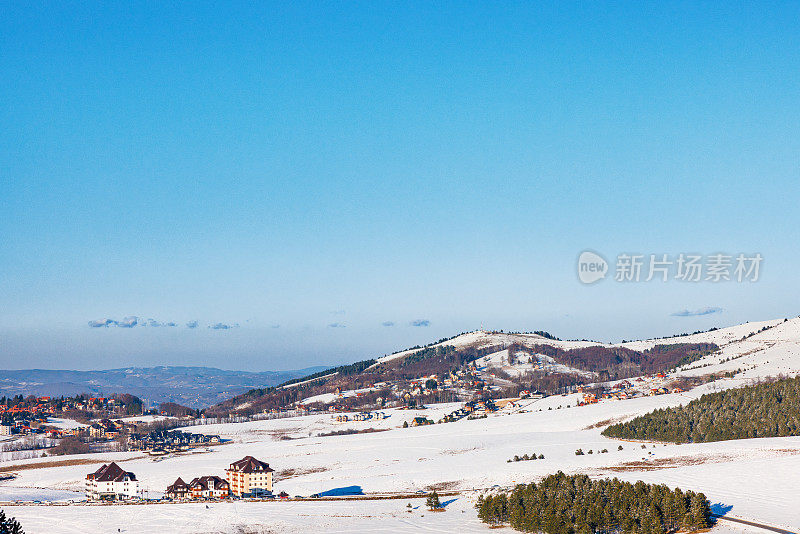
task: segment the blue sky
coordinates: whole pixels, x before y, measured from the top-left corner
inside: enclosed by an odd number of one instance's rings
[[[230,5],[86,4],[0,5],[0,362],[3,367],[106,368],[127,365],[209,365],[237,369],[284,369],[352,361],[476,328],[549,331],[564,338],[629,339],[799,314],[798,201],[800,197],[800,9],[797,4],[560,3],[274,3]],[[578,283],[575,258],[589,248],[612,260],[620,253],[761,253],[764,259],[758,283]],[[136,328],[91,327],[88,322],[134,316]],[[141,326],[149,320],[178,326]]]

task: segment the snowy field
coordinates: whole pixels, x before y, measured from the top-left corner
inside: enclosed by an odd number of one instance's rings
[[[100,534],[130,533],[177,534],[221,534],[236,533],[259,534],[301,534],[321,532],[329,534],[408,534],[431,533],[488,534],[494,532],[506,534],[517,532],[509,528],[490,529],[478,520],[473,508],[475,495],[444,498],[445,512],[433,513],[426,510],[423,499],[408,500],[404,499],[376,501],[266,502],[197,503],[113,506],[40,506],[6,507],[6,512],[14,516],[24,524],[27,532],[57,534],[82,534],[89,532]],[[714,534],[763,533],[767,531],[725,523],[713,528]],[[412,503],[412,512],[406,507]]]
[[[578,394],[522,402],[515,412],[504,410],[487,418],[403,429],[402,423],[421,415],[435,421],[456,408],[457,404],[436,405],[424,410],[386,410],[389,419],[338,423],[331,414],[189,428],[232,440],[228,443],[184,454],[171,455],[157,462],[139,453],[113,453],[15,461],[17,478],[0,483],[0,501],[66,501],[82,490],[85,475],[111,459],[135,474],[151,497],[156,497],[179,476],[186,480],[202,475],[223,475],[228,464],[249,454],[267,462],[276,470],[275,491],[304,496],[347,488],[368,496],[436,490],[459,492],[443,513],[430,513],[420,508],[407,512],[408,500],[249,502],[168,504],[102,506],[73,505],[32,506],[2,505],[6,512],[21,520],[28,533],[101,533],[122,531],[142,533],[329,532],[491,532],[477,520],[473,505],[478,492],[536,480],[558,470],[666,484],[704,492],[718,510],[732,516],[797,531],[800,526],[800,437],[759,439],[683,445],[645,444],[605,438],[600,433],[606,425],[663,407],[684,404],[708,391],[748,384],[752,379],[800,369],[800,321],[755,323],[690,337],[693,343],[715,339],[723,351],[691,365],[687,373],[753,367],[740,377],[704,385],[690,392],[599,403],[577,408]],[[720,523],[712,532],[759,532],[756,528]],[[347,429],[375,429],[381,432],[322,437],[318,434]],[[507,463],[511,457],[528,453],[544,454],[543,460]],[[740,342],[742,337],[766,325],[775,327]],[[588,454],[575,456],[578,447]],[[76,465],[55,464],[66,461]]]
[[[84,427],[89,425],[80,422],[69,419],[58,418],[52,417],[48,417],[47,424],[54,427],[67,430]]]

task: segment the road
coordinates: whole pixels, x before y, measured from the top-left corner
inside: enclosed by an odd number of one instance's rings
[[[730,517],[713,514],[711,515],[715,518],[721,520],[733,522],[759,528],[782,534],[798,534],[798,532],[794,531],[787,530],[772,526],[762,524],[741,519]]]

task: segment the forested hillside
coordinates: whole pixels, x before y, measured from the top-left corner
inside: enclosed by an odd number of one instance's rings
[[[791,378],[703,395],[687,405],[674,408],[660,409],[627,422],[610,426],[602,432],[607,437],[641,439],[676,442],[704,442],[751,438],[789,436],[800,435],[800,378]]]
[[[548,345],[538,345],[531,350],[551,357],[558,362],[577,369],[598,373],[602,379],[614,380],[667,371],[676,367],[694,362],[702,357],[719,349],[717,345],[710,343],[679,343],[675,344],[661,344],[644,351],[638,351],[622,347],[607,347],[598,345],[567,350]]]

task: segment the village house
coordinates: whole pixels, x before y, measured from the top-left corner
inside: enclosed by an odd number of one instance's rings
[[[185,482],[179,477],[175,482],[167,487],[165,494],[167,498],[175,500],[184,500],[190,498],[190,490],[189,485]]]
[[[238,497],[257,497],[271,494],[273,486],[273,471],[268,464],[260,461],[251,456],[247,456],[237,462],[231,463],[226,473],[230,488],[231,493]]]
[[[431,424],[435,424],[430,420],[423,416],[424,417],[414,417],[413,422],[412,420],[411,426],[422,426]]]
[[[138,497],[138,482],[135,477],[134,473],[125,471],[115,463],[110,464],[101,466],[98,470],[86,476],[85,489],[85,493],[88,500],[109,500],[111,501],[132,499]]]
[[[195,478],[188,484],[189,488],[189,492],[192,499],[207,498],[222,498],[226,497],[230,494],[229,489],[230,485],[226,480],[214,475],[209,475]]]

